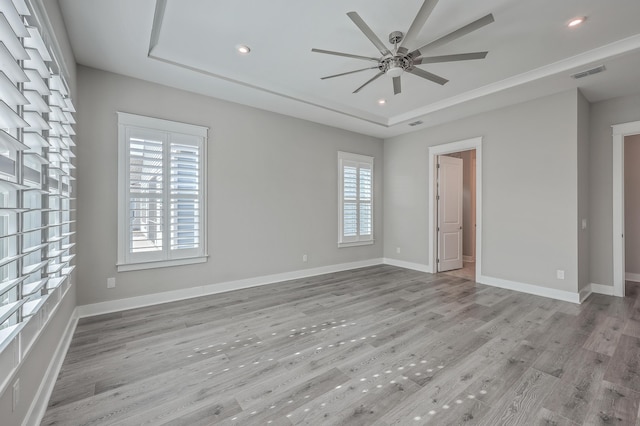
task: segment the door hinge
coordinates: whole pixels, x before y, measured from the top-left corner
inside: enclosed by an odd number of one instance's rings
[[[437,263],[439,263],[439,259],[437,259]]]
[[[437,167],[439,170],[440,166],[440,163],[437,163]]]
[[[437,202],[438,200],[439,202],[440,197],[438,194],[436,197]]]

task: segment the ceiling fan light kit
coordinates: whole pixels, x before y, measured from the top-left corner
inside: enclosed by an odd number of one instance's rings
[[[386,46],[356,12],[350,12],[346,14],[361,31],[374,45],[379,51],[382,56],[377,58],[320,49],[311,49],[314,52],[374,62],[378,65],[320,78],[323,80],[373,69],[377,69],[378,73],[353,92],[357,93],[365,87],[383,75],[391,76],[393,83],[394,95],[401,93],[401,75],[406,72],[441,85],[446,84],[449,80],[416,67],[425,64],[470,60],[484,59],[488,52],[476,52],[425,57],[423,53],[450,42],[494,22],[494,18],[491,13],[412,51],[407,48],[406,44],[412,44],[438,2],[438,0],[425,0],[406,34],[399,31],[393,31],[389,36],[389,41],[393,46],[393,52]]]

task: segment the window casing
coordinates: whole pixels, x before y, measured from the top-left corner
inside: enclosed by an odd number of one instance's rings
[[[118,271],[125,271],[206,262],[206,241],[205,212],[206,156],[207,128],[188,124],[118,112],[119,133],[118,260]]]
[[[374,220],[373,215],[373,169],[374,161],[373,157],[343,152],[338,152],[339,181],[339,224],[338,247],[344,247],[373,244],[374,240],[373,233]]]
[[[61,67],[49,38],[41,31],[32,2],[23,0],[7,0],[0,7],[0,354],[11,344],[15,351],[10,363],[5,363],[6,357],[0,359],[0,372],[15,369],[35,340],[71,285],[70,275],[74,269],[75,200],[73,193],[75,182],[73,160],[75,112]]]

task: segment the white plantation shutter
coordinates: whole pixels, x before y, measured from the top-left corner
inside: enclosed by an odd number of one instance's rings
[[[342,152],[338,152],[339,174],[339,246],[369,244],[373,243],[373,157]]]
[[[207,128],[124,113],[118,113],[120,141],[119,162],[119,192],[119,241],[118,270],[129,270],[173,265],[206,260],[206,248],[204,232],[204,175],[205,147]]]
[[[75,178],[73,174],[73,137],[74,109],[57,59],[43,38],[30,3],[20,0],[2,0],[0,4],[0,350],[13,343],[17,347],[14,368],[40,331],[70,285],[70,276],[74,268],[73,259],[75,212],[72,195]],[[38,319],[21,333],[31,317],[38,315]]]
[[[170,148],[171,162],[170,166],[171,186],[170,191],[171,243],[170,250],[190,250],[197,249],[200,244],[200,194],[202,189],[200,179],[200,149],[198,145],[190,144],[187,140],[171,142]]]

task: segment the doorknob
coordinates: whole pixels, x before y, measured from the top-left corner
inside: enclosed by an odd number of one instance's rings
[[[462,230],[463,228],[461,225],[459,229]]]

